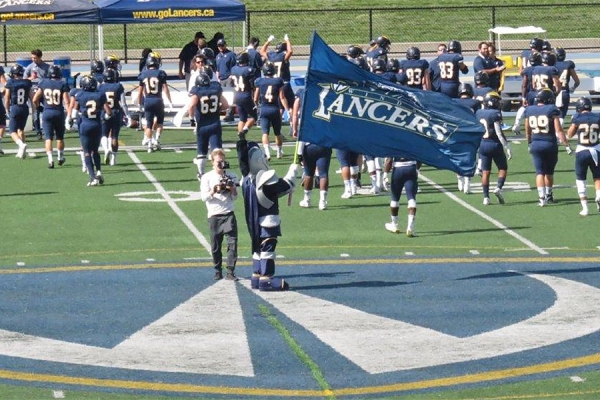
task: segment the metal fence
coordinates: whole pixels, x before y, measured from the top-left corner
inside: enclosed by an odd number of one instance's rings
[[[600,46],[600,14],[597,10],[600,1],[593,2],[556,5],[431,7],[413,8],[387,8],[319,10],[287,10],[247,11],[246,21],[231,23],[193,23],[108,25],[104,26],[105,53],[115,54],[128,62],[136,62],[143,48],[150,47],[161,52],[165,60],[176,60],[181,47],[192,39],[194,32],[202,30],[209,39],[216,31],[224,32],[233,50],[242,50],[250,37],[257,36],[263,40],[271,34],[281,39],[288,32],[293,43],[295,56],[308,56],[311,33],[315,30],[337,51],[343,52],[350,43],[366,46],[371,39],[381,35],[387,35],[392,42],[391,54],[401,55],[410,45],[417,45],[425,55],[433,53],[439,43],[446,43],[451,39],[461,40],[465,54],[476,52],[479,41],[489,39],[488,29],[497,26],[540,26],[547,30],[547,39],[555,46],[560,46],[569,51],[596,51]],[[3,26],[3,59],[5,66],[22,57],[29,57],[30,50],[37,48],[44,50],[46,60],[58,55],[69,55],[74,62],[87,62],[98,48],[98,40],[94,27],[81,25]],[[518,52],[527,46],[531,35],[513,36],[502,43],[503,52]]]

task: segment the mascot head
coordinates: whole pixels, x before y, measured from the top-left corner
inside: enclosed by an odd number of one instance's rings
[[[261,147],[257,143],[253,142],[248,142],[248,161],[250,173],[255,177],[261,171],[265,171],[269,169],[266,156]]]

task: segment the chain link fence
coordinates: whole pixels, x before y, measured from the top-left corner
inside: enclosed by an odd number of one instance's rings
[[[247,11],[246,22],[220,23],[173,23],[114,25],[104,25],[104,54],[114,54],[131,64],[137,62],[143,48],[148,47],[160,52],[166,61],[176,61],[182,46],[192,40],[194,33],[201,29],[209,40],[215,32],[224,32],[231,50],[238,51],[244,48],[249,38],[255,36],[263,40],[273,33],[280,40],[286,33],[290,35],[296,57],[308,57],[311,34],[315,30],[337,51],[344,52],[349,44],[356,44],[366,48],[370,40],[381,35],[387,36],[392,42],[391,54],[396,57],[403,55],[408,47],[417,45],[425,56],[433,54],[439,43],[447,43],[450,39],[461,40],[465,54],[475,54],[479,41],[491,39],[487,30],[496,26],[537,26],[547,29],[546,37],[554,47],[560,46],[569,51],[596,51],[600,46],[600,15],[597,11],[600,1],[576,4],[521,6],[476,6],[409,8],[379,8],[348,10],[287,10]],[[11,65],[20,58],[28,58],[32,49],[42,49],[45,59],[49,60],[56,56],[70,56],[73,62],[87,62],[97,54],[98,42],[96,27],[84,25],[3,25],[3,65]],[[516,53],[527,47],[532,35],[516,35],[502,40],[503,53]]]

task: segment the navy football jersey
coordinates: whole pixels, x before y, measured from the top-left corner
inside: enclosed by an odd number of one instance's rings
[[[291,80],[291,76],[290,65],[289,60],[285,61],[286,52],[270,51],[267,55],[268,60],[274,64],[276,68],[275,76],[273,77],[278,77],[282,78],[284,82],[288,82]]]
[[[497,135],[495,128],[495,123],[497,122],[502,123],[502,115],[499,110],[491,109],[478,109],[475,115],[479,122],[484,126],[485,132],[482,139],[492,140],[501,143]]]
[[[234,99],[235,100],[242,97],[251,97],[254,89],[255,69],[249,66],[237,66],[237,65],[232,68],[231,72],[231,76],[235,86]]]
[[[205,126],[220,121],[221,99],[223,90],[218,82],[211,82],[210,86],[194,86],[190,93],[198,97],[195,113],[196,122],[201,126]]]
[[[481,103],[483,103],[483,100],[486,94],[494,90],[490,87],[484,86],[486,87],[475,87],[473,90],[473,98],[480,102]]]
[[[106,98],[105,94],[98,91],[90,92],[86,91],[82,91],[77,95],[76,100],[79,105],[79,110],[81,114],[82,118],[82,122],[100,122],[101,113],[106,102]]]
[[[555,66],[558,71],[559,76],[559,80],[561,83],[563,90],[568,90],[570,82],[571,76],[570,70],[575,70],[575,63],[569,59],[564,61],[557,61]]]
[[[429,67],[428,61],[421,59],[419,60],[402,60],[400,63],[400,68],[402,72],[406,75],[406,86],[418,89],[423,89],[423,78]]]
[[[560,110],[554,105],[530,105],[525,110],[524,115],[531,128],[532,137],[532,141],[542,140],[547,141],[552,141],[556,142],[556,134],[554,122],[554,118],[560,116]]]
[[[284,85],[283,79],[277,78],[262,77],[255,81],[255,85],[259,90],[259,101],[262,106],[269,106],[280,107],[280,103],[279,92]]]
[[[163,86],[167,84],[167,75],[165,71],[160,69],[146,69],[140,73],[139,78],[139,85],[145,87],[144,93],[146,98],[151,98],[153,97],[162,99]]]
[[[540,90],[546,88],[550,88],[553,92],[557,91],[554,85],[553,77],[558,76],[559,74],[557,68],[553,66],[537,66],[533,68],[532,76],[532,80],[533,86],[535,90]]]
[[[98,91],[105,94],[107,102],[112,111],[120,111],[121,107],[121,97],[124,92],[124,89],[121,83],[113,82],[115,83],[103,83],[98,87]]]
[[[440,78],[442,82],[460,83],[459,78],[459,72],[460,68],[459,66],[463,61],[463,56],[458,53],[443,53],[438,56],[438,66],[440,73]]]
[[[526,78],[526,94],[530,92],[535,90],[535,89],[533,85],[533,71],[534,67],[530,66],[526,67],[522,70],[521,75],[525,80]]]
[[[28,107],[28,102],[30,94],[32,87],[32,82],[27,79],[10,79],[7,83],[5,87],[10,91],[10,106],[15,105],[21,107]]]
[[[577,126],[576,134],[578,141],[578,145],[589,147],[597,146],[600,142],[600,114],[592,112],[576,113],[572,119],[572,124]]]
[[[42,90],[42,103],[45,110],[48,109],[63,110],[66,105],[63,102],[63,94],[69,92],[69,88],[65,82],[61,79],[42,79],[37,87]]]

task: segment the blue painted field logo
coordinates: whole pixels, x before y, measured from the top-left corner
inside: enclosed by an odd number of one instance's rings
[[[319,107],[311,114],[316,118],[332,122],[337,118],[346,118],[366,120],[376,123],[405,129],[428,138],[432,138],[441,143],[446,142],[458,127],[425,113],[420,109],[421,105],[417,98],[409,92],[391,86],[376,82],[365,82],[361,84],[354,82],[338,81],[338,83],[319,84],[321,89],[319,95]]]

